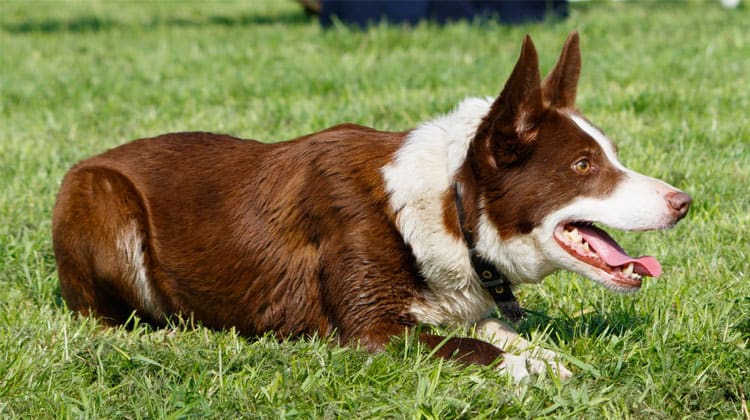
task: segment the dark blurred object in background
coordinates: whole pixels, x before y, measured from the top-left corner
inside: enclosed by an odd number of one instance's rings
[[[399,24],[416,24],[423,19],[443,23],[460,20],[489,19],[497,19],[504,24],[517,24],[542,21],[547,17],[564,18],[568,15],[568,0],[506,0],[502,1],[474,0],[363,0],[356,1],[345,0],[299,0],[309,13],[319,15],[322,26],[331,26],[336,19],[344,23],[357,25],[364,28],[369,24],[383,21]]]

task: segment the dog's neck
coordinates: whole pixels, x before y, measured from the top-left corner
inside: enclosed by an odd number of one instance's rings
[[[453,202],[443,202],[448,195],[453,200],[453,183],[460,180],[464,188],[463,200],[466,226],[472,226],[475,247],[488,257],[494,267],[500,267],[511,283],[516,284],[515,272],[506,270],[505,260],[501,252],[505,250],[504,243],[484,216],[474,211],[479,205],[467,182],[459,174],[465,165],[470,144],[482,119],[490,111],[491,99],[468,98],[449,114],[424,123],[410,133],[392,161],[381,169],[391,209],[396,216],[394,221],[406,244],[410,247],[418,268],[428,287],[424,291],[424,300],[414,305],[411,311],[420,322],[437,325],[455,323],[464,324],[486,318],[498,305],[484,286],[478,281],[468,248],[457,226],[456,218],[446,218],[445,210],[452,212]]]
[[[490,294],[503,315],[514,323],[525,317],[525,313],[518,303],[511,289],[511,284],[506,276],[498,270],[496,266],[482,257],[476,246],[471,228],[466,226],[466,220],[464,206],[462,196],[463,196],[462,185],[458,180],[454,184],[455,207],[457,212],[459,228],[468,247],[471,260],[471,265],[482,285]]]

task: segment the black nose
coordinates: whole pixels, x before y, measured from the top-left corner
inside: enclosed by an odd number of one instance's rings
[[[674,212],[677,220],[682,219],[687,213],[691,204],[692,200],[691,196],[683,192],[672,192],[667,195],[666,199],[670,207]]]

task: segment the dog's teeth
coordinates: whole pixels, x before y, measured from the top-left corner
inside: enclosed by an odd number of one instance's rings
[[[586,242],[584,242],[582,247],[584,251],[588,253],[591,252],[589,244]]]
[[[624,275],[629,277],[630,276],[633,274],[633,263],[631,263],[627,265],[623,271],[623,273]]]
[[[580,242],[582,238],[579,232],[575,227],[570,233],[570,236],[573,241],[574,239],[574,242]]]

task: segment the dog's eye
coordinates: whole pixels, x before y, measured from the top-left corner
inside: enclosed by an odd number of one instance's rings
[[[592,166],[589,160],[585,158],[584,159],[580,159],[580,160],[573,164],[573,169],[579,174],[584,175],[588,174],[591,170]]]

